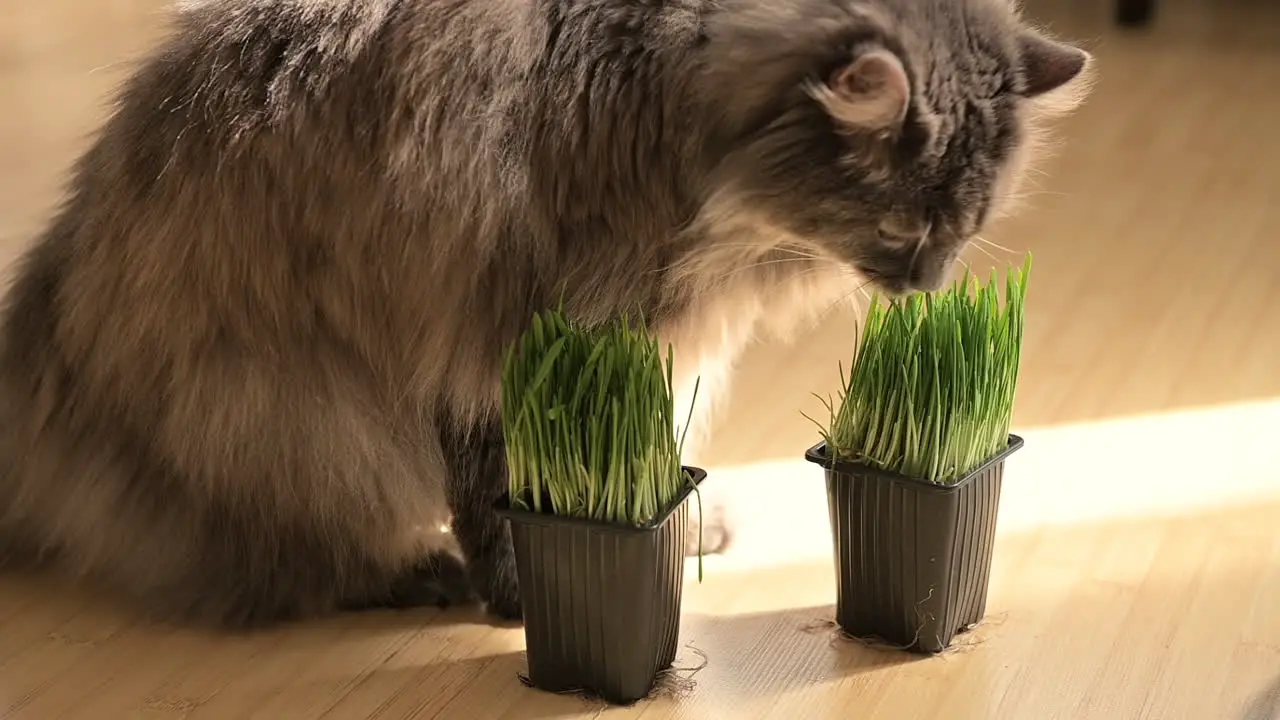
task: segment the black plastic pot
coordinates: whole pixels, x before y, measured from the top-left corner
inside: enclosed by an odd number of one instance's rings
[[[855,637],[872,638],[913,651],[936,654],[949,646],[956,633],[980,621],[985,613],[992,555],[1005,460],[1024,445],[1020,437],[1010,434],[1008,445],[953,485],[945,486],[844,461],[831,462],[823,442],[807,451],[806,459],[824,467],[837,570],[837,622],[845,632]]]
[[[659,673],[673,664],[677,651],[684,572],[684,548],[688,525],[687,499],[693,489],[688,487],[664,514],[640,528],[512,509],[506,496],[499,500],[498,512],[510,522],[523,613],[530,684],[551,692],[586,691],[615,704],[630,704],[650,694]],[[705,479],[706,471],[686,466],[685,471],[696,486]]]

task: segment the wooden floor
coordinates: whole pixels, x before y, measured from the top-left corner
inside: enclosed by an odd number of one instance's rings
[[[1088,107],[1062,126],[1065,148],[1047,170],[1033,209],[987,239],[1037,257],[1018,427],[1028,445],[1009,465],[987,622],[952,653],[926,660],[839,640],[828,626],[835,594],[820,477],[797,458],[816,438],[799,411],[815,409],[810,392],[829,392],[851,341],[853,314],[834,311],[813,334],[789,344],[760,345],[743,366],[736,394],[705,463],[738,500],[739,541],[729,554],[708,561],[706,582],[688,584],[679,677],[693,680],[660,697],[604,716],[658,718],[944,718],[948,720],[1276,720],[1280,713],[1280,352],[1280,4],[1261,0],[1162,0],[1158,25],[1148,34],[1123,35],[1109,27],[1110,0],[1030,2],[1039,18],[1089,44],[1100,62],[1101,80]],[[599,716],[599,705],[523,688],[522,633],[489,627],[471,611],[345,616],[248,637],[222,637],[145,626],[105,604],[34,578],[0,578],[0,718],[566,718]],[[56,197],[62,174],[101,114],[104,94],[123,73],[122,63],[154,39],[159,0],[0,0],[0,257],[6,262],[37,231]],[[968,259],[980,269],[992,261],[975,249]]]

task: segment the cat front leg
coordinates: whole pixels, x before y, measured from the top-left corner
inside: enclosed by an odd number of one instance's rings
[[[459,427],[455,422],[441,422],[441,443],[449,474],[446,490],[453,515],[452,532],[464,557],[473,590],[485,602],[489,613],[506,620],[519,620],[522,616],[512,542],[506,525],[494,509],[494,504],[507,489],[506,459],[500,423],[494,418],[469,427]]]

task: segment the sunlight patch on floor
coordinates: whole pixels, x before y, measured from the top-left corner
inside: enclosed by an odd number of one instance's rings
[[[1049,525],[1076,524],[1118,519],[1190,515],[1222,507],[1280,499],[1280,441],[1275,438],[1280,424],[1280,398],[1271,400],[1076,424],[1015,430],[1026,439],[1026,447],[1007,462],[998,531],[1001,535],[1024,532]],[[798,458],[804,449],[798,448],[797,459],[709,469],[713,478],[734,496],[737,538],[727,555],[708,559],[708,567],[728,571],[829,557],[831,549],[822,470]]]

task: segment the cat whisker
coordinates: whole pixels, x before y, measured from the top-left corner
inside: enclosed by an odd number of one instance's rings
[[[727,272],[718,276],[720,281],[737,276],[742,273],[770,266],[774,266],[785,263],[810,263],[815,262],[807,258],[772,258],[774,259],[763,260],[736,266]],[[671,271],[683,265],[691,264],[691,261],[672,264],[665,268],[660,268],[649,272],[659,274]]]
[[[705,254],[727,249],[739,249],[755,251],[757,255],[766,255],[772,252],[785,252],[800,256],[816,258],[821,257],[808,249],[789,244],[763,245],[756,243],[733,243],[717,242],[708,246],[701,251]]]
[[[1039,189],[1034,187],[1029,189],[1024,189],[1014,193],[1010,193],[996,197],[997,204],[1003,204],[1023,202],[1036,198],[1047,196],[1056,197],[1066,197],[1070,194],[1060,191]]]
[[[800,262],[821,263],[826,262],[827,258],[796,248],[783,245],[762,249],[759,245],[749,244],[726,244],[720,243],[684,257],[666,266],[650,271],[652,273],[664,273],[697,264],[705,258],[725,249],[744,249],[757,251],[760,256],[766,256],[772,253],[789,253],[795,257],[767,258],[734,267],[728,276],[764,266],[787,262]]]
[[[808,267],[799,270],[791,277],[795,279],[801,279],[813,274],[830,269],[829,267],[815,263]]]
[[[815,259],[819,259],[820,256],[806,249],[790,245],[783,244],[768,248],[766,252],[785,252],[793,255]],[[727,247],[758,247],[749,245],[730,245]]]
[[[731,277],[747,271],[759,269],[765,267],[786,263],[794,263],[799,262],[813,264],[814,260],[807,258],[779,258],[766,260],[737,267],[722,277]],[[809,272],[819,270],[822,268],[807,268],[796,275],[801,276]]]
[[[980,244],[972,244],[968,247],[970,247],[977,250],[985,255],[989,258],[994,262],[999,263],[999,259],[992,253]]]
[[[908,265],[908,277],[914,276],[914,271],[922,249],[927,241],[927,236],[925,238],[915,244],[911,258]]]
[[[857,303],[856,294],[861,293],[869,303],[874,302],[874,298],[865,291],[866,286],[870,284],[871,280],[865,280],[851,291],[838,298],[817,314],[816,319],[821,320],[837,307],[852,300],[856,310],[862,310]]]
[[[981,236],[976,235],[971,239],[988,247],[1014,255],[1018,254],[1018,252],[1009,248],[989,240]]]

